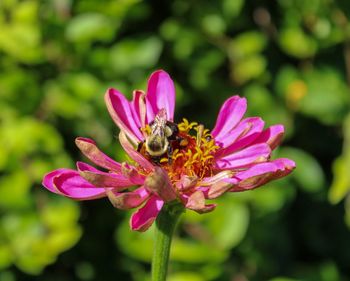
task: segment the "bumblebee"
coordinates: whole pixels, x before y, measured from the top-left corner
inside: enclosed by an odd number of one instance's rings
[[[159,163],[161,157],[165,154],[167,154],[169,163],[171,160],[173,148],[173,142],[180,140],[178,135],[179,131],[177,124],[167,120],[167,118],[165,110],[161,110],[155,117],[155,119],[149,124],[150,130],[149,134],[144,141],[140,143],[137,150],[141,153],[144,149],[150,157],[155,163]]]

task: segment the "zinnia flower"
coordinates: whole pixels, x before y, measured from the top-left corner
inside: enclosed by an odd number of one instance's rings
[[[189,122],[185,119],[178,124],[174,124],[175,92],[174,83],[166,72],[158,70],[149,77],[147,92],[136,90],[133,94],[133,101],[128,101],[118,90],[108,88],[105,98],[108,110],[113,120],[120,129],[119,140],[127,155],[132,159],[132,163],[118,163],[100,151],[93,140],[85,138],[76,138],[76,145],[88,159],[105,170],[99,170],[83,162],[77,162],[77,170],[67,169],[57,169],[47,174],[43,180],[43,185],[52,192],[78,200],[89,200],[107,196],[116,208],[124,209],[139,208],[131,217],[130,225],[133,230],[144,231],[151,226],[165,202],[176,200],[182,203],[186,208],[201,213],[210,212],[217,206],[212,203],[206,203],[206,199],[214,199],[226,192],[238,192],[254,189],[270,181],[288,175],[296,166],[292,160],[284,158],[270,160],[271,152],[280,144],[285,128],[281,125],[274,125],[264,130],[264,121],[259,117],[243,118],[247,107],[246,99],[238,96],[233,96],[226,100],[220,110],[214,128],[210,131],[196,122]]]

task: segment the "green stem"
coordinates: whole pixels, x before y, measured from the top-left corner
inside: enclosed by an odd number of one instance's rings
[[[183,206],[177,202],[170,202],[165,204],[159,214],[156,220],[155,237],[155,243],[152,262],[152,281],[165,281],[167,273],[171,242],[174,230],[179,217],[184,210]]]

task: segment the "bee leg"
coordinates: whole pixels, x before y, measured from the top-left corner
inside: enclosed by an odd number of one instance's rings
[[[139,143],[137,149],[138,152],[140,152],[143,146],[144,142],[145,141],[143,141]]]
[[[173,149],[171,145],[169,144],[167,149],[168,151],[167,150],[168,160],[168,164],[171,165],[172,163],[172,159]]]
[[[160,166],[160,162],[161,158],[160,156],[152,156],[152,162],[158,166]]]

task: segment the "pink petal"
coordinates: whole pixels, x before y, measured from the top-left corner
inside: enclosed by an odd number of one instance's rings
[[[141,187],[133,191],[129,192],[127,192],[119,193],[114,190],[107,190],[107,195],[114,207],[116,208],[125,210],[137,207],[143,203],[149,196],[149,192],[143,187]]]
[[[284,158],[280,158],[270,162],[261,163],[253,166],[247,170],[237,173],[235,177],[234,181],[239,180],[238,186],[233,187],[231,191],[235,192],[238,191],[243,191],[252,189],[260,186],[270,181],[287,175],[295,168],[295,164],[292,160]]]
[[[132,141],[135,145],[136,144],[143,139],[139,125],[138,127],[139,120],[135,120],[133,115],[129,101],[120,93],[116,90],[111,88],[106,91],[105,97],[105,101],[109,112],[112,118],[121,131],[124,131]]]
[[[284,126],[282,125],[273,125],[262,132],[258,138],[254,140],[254,143],[260,143],[264,142],[270,145],[270,146],[272,150],[276,148],[279,145],[283,138],[284,134]]]
[[[233,96],[225,101],[221,108],[214,128],[211,132],[217,142],[222,142],[225,138],[226,134],[228,134],[239,122],[242,118],[245,112],[247,107],[247,103],[245,98],[241,98],[238,96]]]
[[[56,170],[55,170],[48,173],[44,176],[42,184],[45,188],[54,193],[63,195],[62,194],[53,184],[53,179],[58,176],[62,174],[67,173],[75,172],[74,170],[65,168],[61,168]]]
[[[216,167],[219,169],[234,169],[246,167],[259,162],[265,162],[269,157],[271,153],[271,150],[268,144],[263,143],[255,144],[235,153],[231,154],[221,158],[216,161]]]
[[[152,225],[161,209],[164,203],[161,199],[156,196],[151,196],[144,206],[135,212],[131,217],[130,222],[130,226],[132,230],[141,231],[141,232],[145,231]]]
[[[119,135],[119,140],[123,148],[130,157],[132,159],[139,164],[145,169],[149,171],[153,171],[154,169],[154,167],[151,162],[150,162],[140,153],[136,151],[134,147],[130,143],[125,134],[121,131]]]
[[[105,189],[97,188],[93,185],[81,177],[77,171],[69,169],[59,169],[49,173],[44,177],[43,184],[47,189],[58,194],[64,195],[64,196],[79,200],[87,200],[99,198],[106,196]]]
[[[146,96],[147,108],[147,119],[148,123],[152,121],[159,110],[163,108],[166,110],[167,114],[169,120],[172,121],[174,116],[175,100],[175,89],[174,84],[168,73],[162,70],[158,70],[153,73],[150,77],[148,83],[148,87]]]
[[[109,187],[118,188],[118,191],[125,189],[130,186],[132,186],[136,184],[133,182],[128,178],[121,174],[111,173],[102,172],[87,164],[82,162],[77,162],[77,167],[80,175],[86,180],[92,184],[96,187]],[[142,181],[140,184],[144,183]]]
[[[101,151],[98,148],[93,140],[86,138],[79,137],[77,138],[76,138],[75,142],[78,147],[86,157],[94,163],[106,169],[118,172],[122,171],[121,170],[121,164],[115,161],[109,157]]]
[[[247,123],[243,123],[243,121],[242,121],[233,129],[226,134],[225,136],[221,137],[221,138],[219,142],[217,139],[215,139],[216,143],[216,145],[220,146],[223,149],[220,149],[220,153],[223,154],[227,147],[234,143],[239,137],[245,134],[251,129],[251,125]]]
[[[260,136],[262,131],[264,127],[264,122],[261,118],[257,117],[249,117],[251,118],[246,118],[239,123],[236,128],[231,131],[227,136],[233,135],[233,139],[227,147],[219,151],[219,155],[222,156],[230,154],[249,145],[256,139]],[[246,130],[242,132],[242,128],[245,128]]]
[[[135,121],[138,127],[144,128],[146,124],[146,105],[145,94],[143,91],[139,90],[135,90],[133,93],[133,99],[131,104],[131,108],[133,115]]]

